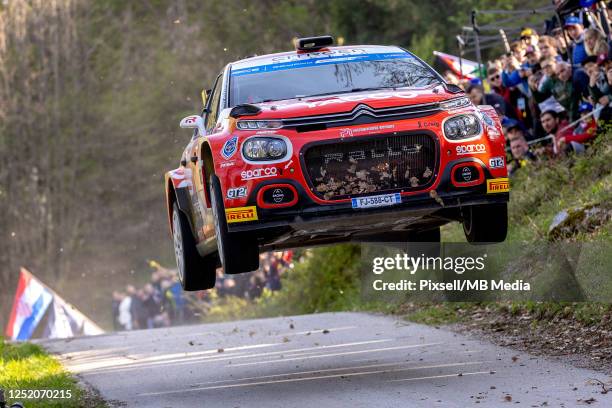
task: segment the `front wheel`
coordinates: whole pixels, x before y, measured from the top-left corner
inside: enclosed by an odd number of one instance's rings
[[[212,174],[210,179],[211,193],[211,205],[213,213],[219,258],[226,274],[235,274],[253,271],[259,268],[259,248],[256,240],[246,235],[238,233],[229,233],[228,230],[220,183],[219,178]]]
[[[508,218],[507,203],[500,203],[498,204],[475,205],[462,208],[463,224],[464,233],[468,242],[473,244],[484,243],[494,243],[503,242],[507,236],[508,222]]]
[[[178,205],[174,203],[173,208],[172,221],[173,241],[179,279],[184,290],[189,291],[193,291],[210,289],[214,287],[216,282],[216,260],[209,256],[205,258],[201,257],[196,248],[196,243],[186,216],[179,210]]]

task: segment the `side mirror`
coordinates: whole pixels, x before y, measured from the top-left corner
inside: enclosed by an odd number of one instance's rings
[[[198,134],[202,137],[205,133],[204,121],[202,117],[198,115],[191,115],[182,119],[180,123],[181,128],[192,128],[198,129]]]
[[[203,106],[203,108],[206,108],[206,105],[211,92],[210,88],[209,90],[206,89],[202,90],[201,95]]]

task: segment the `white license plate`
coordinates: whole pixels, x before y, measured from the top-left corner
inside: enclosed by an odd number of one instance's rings
[[[367,208],[389,206],[401,203],[401,197],[399,193],[395,193],[393,194],[389,194],[373,196],[357,198],[352,198],[352,208]]]

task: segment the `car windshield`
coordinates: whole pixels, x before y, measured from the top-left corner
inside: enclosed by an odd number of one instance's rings
[[[230,106],[246,103],[255,103],[307,97],[389,88],[422,87],[442,83],[432,70],[409,53],[398,52],[383,54],[364,54],[356,56],[348,56],[294,61],[232,70],[230,85]]]

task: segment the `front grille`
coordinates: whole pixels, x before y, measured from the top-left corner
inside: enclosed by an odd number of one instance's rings
[[[337,140],[330,143],[312,145],[304,153],[304,161],[309,181],[314,193],[319,197],[326,200],[334,200],[392,190],[401,190],[408,191],[421,189],[431,184],[434,180],[437,160],[437,146],[433,137],[426,134],[377,135],[365,140]]]

